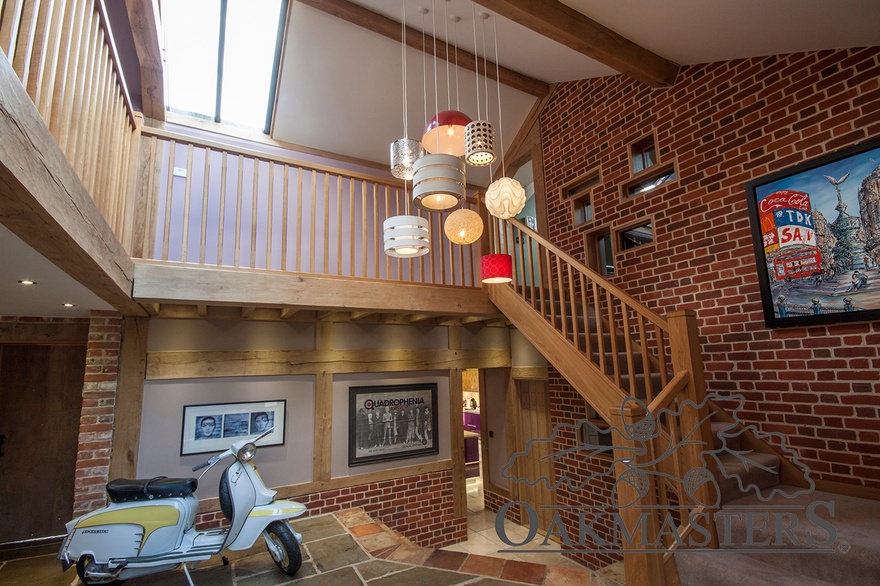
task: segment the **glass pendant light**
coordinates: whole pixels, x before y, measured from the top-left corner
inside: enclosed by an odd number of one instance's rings
[[[391,172],[394,177],[405,180],[413,180],[413,166],[415,161],[425,153],[420,143],[413,139],[408,138],[408,113],[406,61],[406,21],[405,0],[401,0],[403,5],[401,26],[402,30],[402,70],[403,104],[404,137],[394,141],[390,146]]]

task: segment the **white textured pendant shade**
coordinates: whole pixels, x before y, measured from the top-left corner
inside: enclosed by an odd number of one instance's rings
[[[485,166],[493,163],[496,159],[494,139],[495,134],[493,125],[489,122],[484,120],[476,120],[467,125],[465,130],[466,144],[466,154],[465,156],[467,163],[473,166]]]
[[[460,209],[451,213],[446,219],[444,226],[444,231],[449,240],[456,244],[465,245],[474,243],[479,239],[483,231],[483,222],[481,217],[474,211],[467,209]]]
[[[421,208],[432,212],[449,210],[459,205],[465,196],[465,164],[459,157],[443,154],[427,154],[416,161],[414,166],[413,191],[413,203]]]
[[[522,211],[526,202],[526,193],[519,181],[511,178],[503,177],[489,185],[486,192],[485,199],[485,205],[490,214],[501,219],[508,219],[515,216]]]
[[[401,215],[386,219],[383,224],[384,234],[384,250],[386,255],[398,258],[410,258],[426,255],[429,251],[429,238],[428,219],[417,216]]]
[[[426,153],[419,142],[413,139],[405,138],[401,138],[391,143],[390,149],[391,165],[391,172],[394,177],[406,180],[412,180],[414,173],[413,167],[416,161]]]

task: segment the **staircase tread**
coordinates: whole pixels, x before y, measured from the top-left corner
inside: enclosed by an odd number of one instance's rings
[[[834,586],[834,584],[814,577],[801,574],[780,574],[779,567],[747,555],[723,551],[701,552],[681,550],[674,553],[681,586],[737,586],[767,584],[778,586]]]

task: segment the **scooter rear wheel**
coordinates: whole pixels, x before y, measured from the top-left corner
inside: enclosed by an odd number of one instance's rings
[[[81,582],[87,586],[97,585],[116,586],[123,584],[126,580],[98,581],[85,577],[86,570],[89,564],[95,562],[91,556],[83,556],[76,562],[76,570]]]
[[[271,542],[281,553],[280,558],[272,555],[273,559],[280,570],[287,575],[294,576],[301,567],[302,557],[299,544],[290,527],[285,521],[274,521],[268,525],[265,532]],[[271,548],[269,553],[272,554]]]

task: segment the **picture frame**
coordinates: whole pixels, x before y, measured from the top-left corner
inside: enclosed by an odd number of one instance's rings
[[[349,467],[377,462],[415,457],[439,453],[437,402],[438,388],[436,383],[419,383],[413,384],[370,386],[355,386],[349,388]]]
[[[183,409],[180,455],[212,453],[228,448],[234,441],[261,433],[266,429],[274,427],[271,433],[260,440],[259,447],[285,445],[286,400],[243,402],[214,404],[185,405]]]
[[[771,328],[805,326],[880,319],[880,137],[864,142],[745,183],[752,237],[765,324]]]

